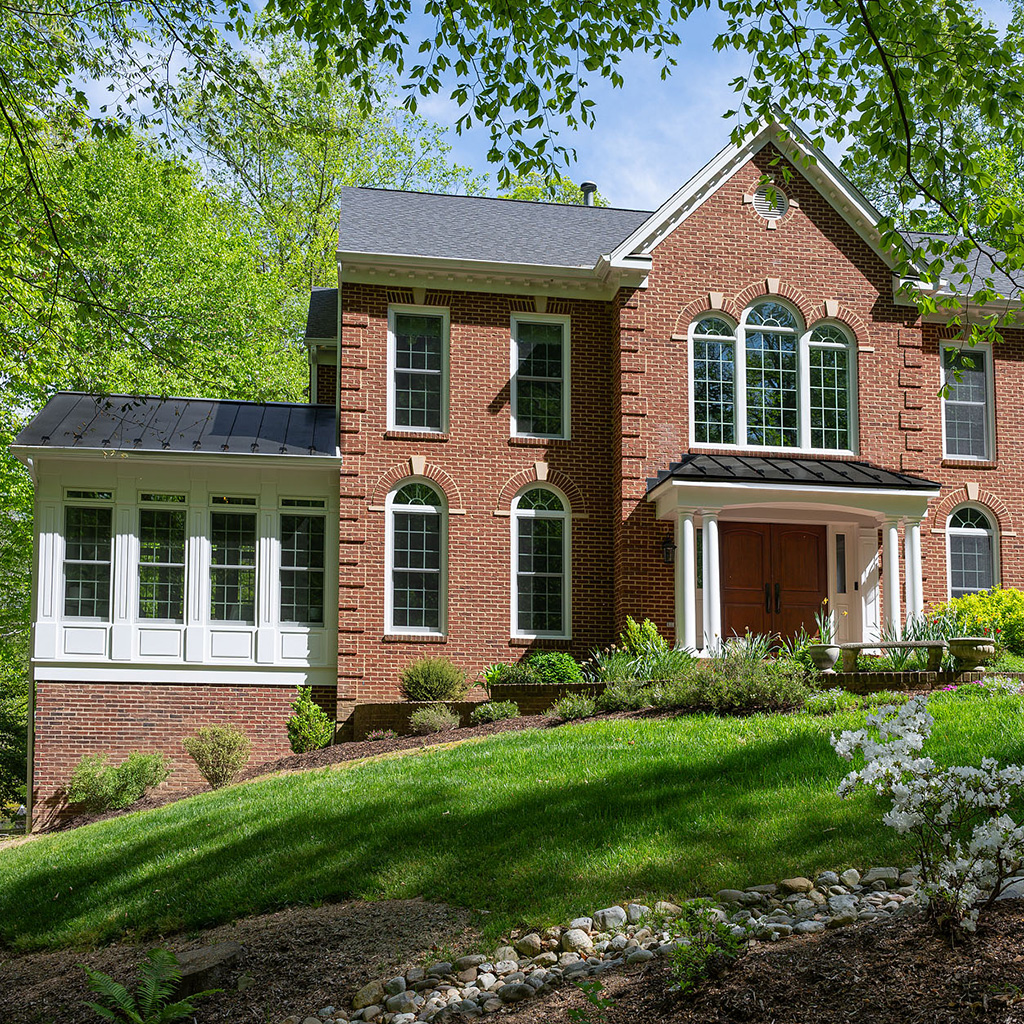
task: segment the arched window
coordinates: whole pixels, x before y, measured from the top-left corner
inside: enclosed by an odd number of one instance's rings
[[[852,407],[855,382],[850,338],[844,329],[833,323],[820,323],[805,331],[796,313],[780,300],[762,298],[750,306],[735,329],[722,315],[708,314],[695,321],[690,330],[693,389],[693,439],[695,444],[736,445],[754,448],[853,451]]]
[[[566,501],[551,488],[538,486],[527,489],[514,500],[512,513],[512,635],[566,638],[570,635],[570,524]]]
[[[950,515],[947,526],[950,595],[954,598],[991,588],[996,582],[994,532],[991,522],[985,513],[973,506],[962,506]]]
[[[406,481],[397,486],[387,498],[388,520],[387,547],[388,582],[386,593],[387,632],[443,634],[446,626],[447,548],[447,507],[443,495],[431,484],[420,481]]]

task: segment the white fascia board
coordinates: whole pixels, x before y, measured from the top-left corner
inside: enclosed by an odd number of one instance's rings
[[[498,291],[519,294],[549,294],[553,296],[585,297],[606,299],[613,297],[620,287],[638,286],[644,282],[649,268],[649,261],[623,268],[610,268],[603,256],[592,266],[565,266],[429,257],[414,255],[354,253],[339,251],[339,278],[344,283],[362,283],[412,286],[416,284],[436,288],[451,288],[454,283],[463,291]]]
[[[243,463],[256,464],[265,463],[281,469],[290,468],[308,470],[314,466],[335,471],[343,460],[342,454],[316,456],[274,453],[220,453],[131,449],[127,450],[48,446],[40,447],[12,445],[10,450],[14,456],[27,465],[30,459],[38,465],[38,460],[44,458],[92,460],[110,462],[112,458],[124,459],[156,465],[165,465],[169,463],[184,463],[192,465],[199,463],[209,463],[238,466]]]

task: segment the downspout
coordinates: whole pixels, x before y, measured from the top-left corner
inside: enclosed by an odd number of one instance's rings
[[[337,453],[341,456],[340,443],[340,389],[341,367],[342,333],[342,266],[339,260],[338,267],[337,310],[336,337],[336,364],[335,387],[335,414]]]

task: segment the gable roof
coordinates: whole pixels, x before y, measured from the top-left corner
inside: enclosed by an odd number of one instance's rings
[[[591,206],[528,202],[517,200],[350,187],[341,189],[338,258],[357,254],[423,257],[551,267],[591,268],[650,216],[649,212]]]
[[[314,287],[311,292],[310,302],[305,333],[305,339],[336,340],[338,329],[338,291],[336,287]]]
[[[119,395],[104,396],[74,392],[57,392],[17,436],[14,448],[158,452],[198,452],[240,455],[277,455],[337,457],[334,407],[321,405]]]

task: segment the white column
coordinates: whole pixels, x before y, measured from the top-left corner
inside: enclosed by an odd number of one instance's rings
[[[718,516],[717,511],[704,511],[702,519],[703,551],[703,603],[704,649],[705,653],[715,649],[721,641],[721,599]]]
[[[692,511],[680,512],[677,519],[676,542],[675,585],[676,625],[677,645],[689,650],[696,650],[696,617],[695,532]]]
[[[903,550],[904,578],[904,602],[907,619],[915,615],[912,584],[912,561],[910,547],[910,533],[907,522],[903,520],[904,533]]]
[[[908,558],[905,570],[907,577],[911,597],[909,603],[912,609],[912,614],[918,616],[922,615],[924,610],[923,591],[923,573],[921,549],[920,521],[909,521],[906,526],[906,533],[909,538],[908,545]]]
[[[899,575],[900,571],[898,519],[885,520],[883,527],[884,619],[884,625],[897,635],[901,634],[902,624]]]

